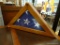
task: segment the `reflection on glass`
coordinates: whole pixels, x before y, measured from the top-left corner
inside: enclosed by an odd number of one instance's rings
[[[45,19],[48,23],[48,25],[49,23],[51,27],[53,24],[53,23],[56,13],[59,1],[60,0],[37,0],[37,7],[41,7],[41,9],[39,13],[42,15],[42,14],[45,15]]]
[[[51,26],[53,25],[54,19],[56,14],[57,8],[58,7],[59,0],[34,0],[34,6],[37,7],[37,9],[42,16],[42,14],[47,22]],[[24,4],[27,2],[31,3],[31,4],[33,4],[33,1],[32,0],[22,0],[23,3],[22,3],[22,6],[24,6]],[[58,24],[59,26],[60,24]],[[60,22],[59,22],[60,23]]]

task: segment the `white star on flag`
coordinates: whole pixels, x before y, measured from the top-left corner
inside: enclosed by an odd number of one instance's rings
[[[16,21],[19,22],[21,20],[19,19]]]
[[[32,19],[35,25],[34,26],[38,28],[40,27],[38,26],[40,26],[38,22],[37,23],[35,19]]]
[[[26,12],[27,16],[28,14],[28,9]]]
[[[28,24],[27,25],[31,22],[27,19],[25,19],[24,22],[24,24]]]
[[[35,23],[35,27],[39,28],[40,24],[39,26],[39,23]]]

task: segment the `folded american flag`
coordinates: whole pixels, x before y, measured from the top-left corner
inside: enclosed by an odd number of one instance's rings
[[[42,27],[40,25],[30,13],[28,10],[27,11],[26,10],[18,20],[17,18],[17,21],[13,24],[16,25],[23,26],[29,28],[31,28],[44,31]]]

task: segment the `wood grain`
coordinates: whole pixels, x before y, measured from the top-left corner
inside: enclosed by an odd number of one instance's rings
[[[20,45],[20,42],[16,33],[15,29],[10,29],[12,37],[13,43],[13,45]]]
[[[14,18],[12,17],[15,17],[17,13],[18,13],[21,8],[22,7],[10,6],[4,5],[6,6],[2,6],[2,11],[4,22],[5,26],[6,25]]]
[[[53,38],[54,38],[53,35],[49,34],[44,31],[42,31],[34,29],[21,26],[11,25],[8,26],[8,27],[13,29],[25,31],[30,32],[32,33],[41,35],[46,36]]]

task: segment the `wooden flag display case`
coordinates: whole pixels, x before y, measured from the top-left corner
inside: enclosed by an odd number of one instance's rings
[[[19,45],[19,40],[17,39],[17,41],[15,40],[17,37],[18,39],[18,37],[15,30],[18,30],[16,29],[23,31],[27,31],[28,32],[37,34],[46,36],[53,37],[54,39],[54,37],[58,39],[59,41],[60,39],[60,37],[54,33],[54,31],[52,29],[46,22],[42,17],[32,5],[28,3],[26,3],[26,5],[22,8],[21,9],[17,14],[9,23],[7,26],[12,29],[10,29],[11,31],[11,32],[13,40],[14,40],[16,41],[12,41],[15,42],[13,43],[18,42]],[[16,37],[13,36],[17,35],[16,36]],[[31,20],[34,19],[33,21]],[[34,21],[35,21],[35,22],[34,23]],[[32,25],[32,23],[33,23],[33,24]],[[37,24],[37,25],[36,26],[36,24]]]
[[[39,34],[42,33],[42,35],[52,36],[52,35],[50,35],[50,31],[48,29],[50,28],[46,25],[47,23],[45,23],[44,19],[41,16],[30,4],[26,4],[18,13],[12,20],[8,25],[13,25],[13,27],[19,27],[19,29],[24,31],[32,32],[32,33],[39,33]],[[29,22],[29,19],[32,21],[30,18],[33,18],[34,19],[35,18],[37,21],[34,22],[38,22],[41,25],[41,27],[39,27],[40,28],[42,27],[44,29],[44,31],[39,31],[42,30],[42,29],[39,30],[38,29],[32,29],[37,27],[34,27],[32,28],[33,25],[31,24],[31,25],[28,25]],[[27,12],[28,13],[28,11],[29,11],[30,14],[28,14],[28,16],[26,16],[26,14],[24,15],[25,12]],[[20,24],[17,24],[17,21],[19,21],[20,20],[20,18],[23,18],[23,19],[21,19]],[[27,22],[23,22],[23,20],[24,20],[24,21],[27,20]],[[27,23],[27,25],[25,25],[23,23]],[[48,32],[49,34],[45,33]],[[29,18],[28,20],[27,18]],[[32,24],[33,22],[31,22]],[[29,29],[28,27],[30,27]],[[26,18],[26,17],[28,17]],[[33,18],[33,17],[35,17]],[[26,19],[24,20],[24,19]],[[20,28],[20,27],[22,27]],[[28,11],[27,10],[28,10]],[[31,16],[30,16],[31,15]],[[36,23],[37,24],[37,23]],[[27,26],[28,25],[28,26]],[[31,25],[32,25],[32,26]],[[44,34],[43,34],[44,33]]]

